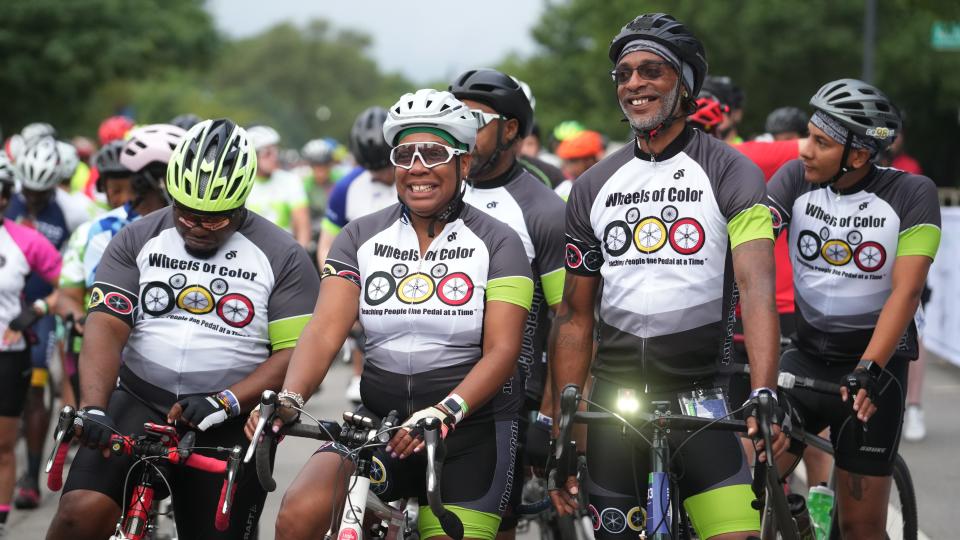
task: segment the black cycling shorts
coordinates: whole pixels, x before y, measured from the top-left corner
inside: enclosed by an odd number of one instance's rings
[[[445,506],[453,506],[497,516],[502,515],[507,508],[514,485],[514,462],[517,453],[518,421],[503,420],[467,423],[450,432],[445,440],[447,450],[441,482],[441,497]],[[419,497],[423,512],[426,504],[426,459],[425,452],[412,455],[404,460],[392,458],[381,448],[373,454],[371,475],[371,490],[386,502],[402,498]],[[324,443],[316,452],[334,452],[346,456],[346,449],[337,443]]]
[[[7,417],[19,417],[25,408],[26,398],[30,385],[32,373],[31,355],[29,349],[21,351],[10,351],[0,352],[0,416]]]
[[[759,530],[759,513],[750,507],[753,494],[750,488],[751,474],[738,436],[731,432],[705,430],[692,437],[690,432],[673,429],[667,438],[672,451],[684,443],[671,462],[682,502],[700,537],[704,538],[724,533]],[[587,443],[587,490],[589,498],[588,512],[594,523],[595,537],[599,540],[615,539],[634,540],[645,525],[650,450],[646,443],[636,438],[624,436],[621,426],[593,425],[588,428]],[[618,384],[595,378],[590,400],[611,410],[616,410]],[[671,413],[681,413],[677,390],[642,397],[643,410],[649,410],[648,402],[660,400],[669,402]],[[703,388],[713,388],[718,386],[712,381]],[[601,410],[591,404],[590,411]]]
[[[220,532],[215,529],[215,514],[223,483],[223,476],[184,467],[168,466],[166,476],[173,491],[174,514],[180,539],[247,539],[255,537],[258,522],[267,493],[260,486],[253,467],[241,468],[228,531]],[[124,494],[124,480],[134,460],[129,457],[112,456],[104,459],[100,451],[81,447],[74,458],[63,490],[64,494],[74,490],[92,490],[108,495],[120,506],[128,505],[133,486],[139,479],[139,468],[132,473]],[[107,410],[120,432],[127,434],[143,433],[143,423],[150,422],[165,424],[165,418],[153,407],[149,407],[132,395],[119,388],[112,393]],[[203,432],[197,431],[196,446],[229,447],[238,444],[245,449],[249,442],[243,432],[246,414]],[[166,488],[162,483],[156,486],[156,498],[166,497]],[[197,452],[223,459],[226,453]]]
[[[815,434],[829,426],[831,440],[835,453],[836,466],[851,473],[875,476],[890,476],[899,445],[904,411],[909,360],[895,356],[887,365],[880,379],[880,387],[875,402],[877,410],[864,427],[851,413],[850,403],[844,403],[839,396],[833,396],[802,389],[786,390],[791,404],[803,423],[803,430]],[[779,368],[783,371],[826,381],[840,383],[843,377],[853,371],[856,366],[854,362],[832,362],[812,357],[794,348],[789,348],[782,357]]]

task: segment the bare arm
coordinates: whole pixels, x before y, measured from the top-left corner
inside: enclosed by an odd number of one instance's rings
[[[583,388],[588,374],[593,348],[594,314],[595,299],[601,278],[578,275],[568,272],[565,278],[563,297],[558,307],[549,342],[548,362],[553,388],[553,396],[559,396],[561,389],[568,384],[575,384]],[[554,417],[558,416],[559,403],[554,400],[553,409]]]
[[[291,211],[291,216],[293,232],[295,238],[300,245],[306,249],[309,246],[311,238],[311,230],[309,209],[306,205],[302,207],[296,208]]]
[[[111,315],[94,311],[88,315],[79,363],[80,391],[80,407],[95,406],[105,409],[110,396],[115,387],[121,360],[121,352],[128,339],[131,329],[125,322]]]
[[[278,390],[282,383],[294,350],[293,348],[285,348],[273,353],[266,361],[262,363],[249,375],[229,388],[239,401],[242,411],[248,411],[254,406],[258,404],[262,392],[267,389]]]
[[[883,307],[870,341],[863,355],[864,359],[872,360],[882,366],[886,365],[918,308],[922,291],[932,260],[928,257],[921,255],[900,256],[895,259],[892,274],[892,290]]]
[[[84,315],[84,289],[81,287],[61,287],[59,296],[55,308],[55,313],[62,318],[66,319],[67,317],[72,315],[75,321],[75,325],[79,325],[79,321]]]
[[[528,311],[521,306],[501,301],[490,301],[485,304],[482,358],[473,367],[464,379],[452,392],[460,396],[468,405],[467,415],[478,409],[492,398],[501,388],[517,368],[517,358],[519,357],[524,326]]]
[[[334,242],[336,235],[324,230],[320,234],[317,249],[317,258],[318,268],[322,269],[328,254]]]
[[[779,347],[779,320],[775,302],[775,279],[773,249],[773,242],[766,239],[758,239],[745,242],[733,249],[733,264],[740,295],[745,340],[750,367],[751,388],[765,387],[775,389],[777,382]]]

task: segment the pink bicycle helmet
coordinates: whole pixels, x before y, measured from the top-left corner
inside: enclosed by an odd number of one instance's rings
[[[140,127],[132,131],[120,154],[120,164],[133,173],[138,173],[150,165],[156,163],[166,165],[177,145],[186,133],[182,128],[169,124],[153,124]]]

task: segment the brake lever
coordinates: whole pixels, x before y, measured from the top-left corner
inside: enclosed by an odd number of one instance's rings
[[[221,509],[221,513],[225,515],[229,513],[232,499],[231,495],[233,491],[241,460],[240,458],[242,450],[239,445],[234,445],[227,460],[227,468],[226,472],[227,480],[227,486],[226,490],[227,496]]]
[[[52,449],[45,466],[45,473],[49,474],[53,466],[58,451],[61,445],[66,444],[73,436],[74,423],[78,412],[71,405],[66,405],[60,410],[57,426],[54,433],[54,439],[56,443]]]
[[[267,423],[272,420],[276,409],[277,401],[277,393],[271,390],[264,390],[261,396],[260,403],[260,417],[242,463],[249,463],[253,457],[256,448],[260,442],[260,438]]]

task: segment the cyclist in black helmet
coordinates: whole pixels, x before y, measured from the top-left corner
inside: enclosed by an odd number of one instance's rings
[[[522,166],[517,158],[523,138],[528,135],[532,126],[533,112],[529,99],[516,79],[491,69],[473,69],[456,76],[449,90],[468,106],[477,118],[479,127],[468,184],[464,199],[467,203],[509,225],[521,237],[534,278],[534,300],[526,322],[524,345],[520,351],[518,375],[503,389],[522,403],[520,425],[521,441],[525,442],[517,460],[514,474],[519,482],[526,465],[543,466],[546,454],[552,404],[550,393],[544,391],[547,374],[544,354],[549,327],[549,312],[561,299],[565,274],[563,258],[563,202],[550,188]],[[512,538],[518,519],[509,509],[500,525],[501,531]],[[521,501],[521,489],[513,489],[512,508]]]
[[[808,135],[807,125],[809,120],[808,115],[802,110],[798,108],[789,106],[775,109],[766,117],[765,128],[766,132],[772,136],[774,140],[787,140],[803,138]]]
[[[611,153],[577,178],[568,200],[566,218],[566,280],[552,335],[550,361],[555,389],[573,383],[583,387],[592,368],[591,401],[615,410],[620,393],[633,391],[648,408],[651,401],[669,402],[673,413],[696,411],[707,418],[728,415],[726,383],[719,366],[730,360],[734,283],[739,289],[752,374],[750,402],[764,392],[775,398],[779,330],[774,303],[773,234],[761,171],[743,155],[718,139],[686,125],[707,70],[704,48],[690,30],[671,16],[659,13],[642,15],[627,24],[614,39],[609,51],[618,101],[636,136],[636,142]],[[676,431],[668,436],[677,456],[671,461],[678,473],[678,493],[699,538],[746,538],[759,530],[759,513],[752,508],[751,473],[737,436],[709,430],[693,436]],[[597,513],[596,538],[603,540],[636,538],[646,492],[643,480],[650,463],[645,451],[624,440],[618,426],[588,426],[586,453],[589,501]],[[573,476],[551,494],[561,515],[574,510],[577,480]],[[774,454],[784,451],[787,440],[779,431],[774,437]],[[747,419],[752,435],[757,432],[754,418]]]

